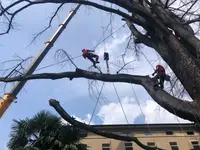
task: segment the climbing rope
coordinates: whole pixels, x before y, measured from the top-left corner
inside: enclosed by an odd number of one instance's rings
[[[103,82],[103,83],[100,90],[96,103],[94,108],[90,119],[89,124],[89,126],[93,118],[94,114],[96,110],[97,105],[99,102],[100,98],[104,85],[105,82]]]
[[[135,91],[132,84],[131,83],[131,88],[133,92],[134,96],[135,99],[138,105],[143,116],[148,129],[151,134],[152,134],[152,132],[149,125],[147,121],[144,113],[138,99]],[[122,58],[124,65],[126,64],[123,56]],[[154,137],[153,138],[153,139],[156,146],[156,141]],[[127,72],[128,75],[128,70],[126,70]]]
[[[172,108],[173,110],[178,123],[182,132],[184,132],[184,131],[181,124],[180,123],[177,115],[176,114],[176,113],[173,107]],[[153,65],[151,63],[143,52],[142,53],[143,55],[151,67],[154,69]],[[187,138],[184,136],[188,145],[189,145]],[[194,114],[193,115],[195,118]],[[160,105],[159,107],[161,107]],[[189,105],[189,104],[188,103],[188,105]],[[155,140],[155,139],[154,138],[154,140]]]
[[[68,59],[55,63],[49,65],[36,69],[36,71],[48,68],[56,65],[59,64],[69,61],[69,59]],[[83,55],[81,55],[74,57],[70,58],[71,60],[81,57]]]
[[[110,37],[115,33],[120,30],[120,29],[126,25],[126,23],[124,24],[114,31],[109,35],[101,41],[95,45],[92,49],[95,49],[102,43]]]
[[[125,118],[127,122],[127,124],[129,124],[128,120],[123,107],[118,93],[114,83],[112,83],[116,94],[118,99],[123,112]]]
[[[120,29],[126,25],[127,24],[124,24],[121,26],[109,35],[94,46],[92,49],[96,49],[101,43],[103,43],[110,37],[115,33],[120,30]],[[93,110],[92,115],[90,119],[89,124],[91,123],[93,117],[98,103],[99,103],[100,97],[104,84],[104,81],[102,85],[102,86],[97,99],[95,106]],[[124,110],[122,106],[121,102],[120,100],[120,104],[124,113],[125,114]],[[104,53],[105,51],[105,43],[104,45]],[[117,96],[119,99],[118,93]],[[115,87],[115,90],[117,93],[116,89]],[[126,117],[127,123],[128,121]],[[104,38],[104,35],[103,36]]]

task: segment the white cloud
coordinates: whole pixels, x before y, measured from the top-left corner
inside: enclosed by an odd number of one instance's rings
[[[77,115],[72,115],[76,120],[84,123],[89,124],[89,121],[91,126],[92,125],[94,125],[94,121],[93,123],[92,120],[90,123],[91,116],[91,114],[89,114],[85,115],[85,118],[83,119],[79,117],[75,116]],[[62,122],[66,124],[68,124],[68,122],[63,119],[62,118]]]
[[[98,115],[103,122],[103,124],[120,124],[127,123],[121,107],[120,104],[121,103],[115,103],[113,102],[108,105],[105,105],[101,107],[97,115]],[[133,99],[126,97],[121,100],[122,104],[123,107],[127,118],[129,122],[129,123],[133,123],[136,118],[140,115],[139,107],[135,104],[134,103]]]
[[[188,123],[189,121],[181,119],[170,113],[164,109],[159,106],[158,104],[151,100],[148,100],[141,104],[141,108],[145,116],[147,123],[180,123],[178,122],[184,123]],[[115,103],[113,102],[108,105],[105,105],[101,107],[97,115],[98,115],[103,122],[103,124],[125,124],[127,123],[124,115],[121,108],[120,103]],[[132,98],[127,97],[122,99],[122,105],[124,109],[126,115],[128,119],[129,123],[134,123],[135,119],[141,115],[142,115],[142,111],[141,113],[139,106],[136,103]]]
[[[149,100],[145,102],[145,104],[142,109],[143,109],[143,113],[144,112],[147,123],[179,123],[179,122],[183,123],[187,123],[189,122],[188,120],[184,120],[170,113],[166,110],[164,109],[155,102],[153,100]]]
[[[121,34],[115,34],[113,35],[114,39],[110,40],[111,41],[106,42],[98,47],[96,51],[99,56],[102,57],[103,57],[104,51],[109,53],[110,59],[110,61],[116,60],[116,56],[118,55],[119,57],[119,52],[120,50],[122,54],[124,51],[124,47],[125,49],[124,45],[122,50],[120,49],[120,45],[122,45],[126,44],[127,40],[127,37],[131,34],[127,33],[123,33]]]
[[[186,120],[184,120],[175,116],[164,109],[152,100],[146,100],[150,98],[144,98],[148,97],[148,93],[142,91],[141,87],[136,86],[136,92],[139,98],[143,100],[143,104],[140,105],[146,117],[147,123],[168,123],[189,122]],[[103,124],[119,124],[126,123],[126,120],[119,102],[115,102],[117,98],[113,90],[112,85],[108,84],[104,90],[106,92],[106,96],[110,98],[110,103],[107,105],[103,105],[99,110],[97,115],[103,122]],[[134,123],[135,119],[142,114],[136,102],[132,99],[127,97],[123,98],[121,97],[129,96],[133,96],[133,93],[129,84],[120,84],[120,85],[116,83],[120,98],[122,99],[122,104],[129,122],[130,123]],[[126,46],[128,34],[124,33],[119,35],[115,35],[115,39],[105,42],[105,47],[106,51],[110,53],[111,59],[108,61],[114,61],[116,64],[117,62],[116,58],[125,50],[120,49],[121,45],[125,48]],[[144,57],[142,56],[140,60],[131,64],[130,67],[134,67],[136,69],[133,71],[128,72],[132,74],[143,75],[147,75],[153,73],[153,69]],[[150,60],[156,60],[158,56],[155,51],[150,48],[145,47],[142,51],[148,58]],[[98,55],[103,56],[104,46],[100,45],[97,50]],[[166,67],[166,63],[162,59],[158,59],[160,60],[154,61],[154,65],[161,64]],[[133,60],[134,57],[128,53],[125,57],[126,62]],[[110,67],[111,72],[112,72],[118,69],[115,67]],[[168,68],[166,72],[171,72],[170,68]],[[168,81],[166,85],[167,88]]]

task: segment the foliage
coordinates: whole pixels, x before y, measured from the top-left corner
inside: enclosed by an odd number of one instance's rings
[[[64,124],[60,118],[54,115],[47,111],[41,111],[34,116],[30,119],[27,118],[23,120],[14,120],[14,122],[12,126],[12,130],[10,135],[11,139],[8,143],[8,148],[12,150],[45,150],[49,149],[64,150],[86,150],[86,147],[82,146],[83,144],[80,143],[81,138],[80,134],[80,130],[69,125]]]

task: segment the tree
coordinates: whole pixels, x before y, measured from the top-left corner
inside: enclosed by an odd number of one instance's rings
[[[12,126],[12,130],[10,135],[11,139],[8,143],[8,148],[12,150],[37,150],[50,149],[71,150],[85,150],[87,149],[85,145],[80,143],[81,138],[80,134],[80,130],[72,126],[67,125],[63,123],[62,122],[61,118],[54,115],[47,111],[41,111],[34,116],[30,119],[27,118],[23,120],[14,120],[14,122]]]
[[[200,20],[198,9],[199,7],[199,1],[197,0],[192,1],[188,0],[180,1],[182,0],[107,0],[103,0],[109,4],[113,4],[119,8],[118,10],[111,6],[101,4],[97,2],[81,0],[56,0],[24,1],[19,0],[4,8],[2,5],[2,11],[0,14],[8,17],[9,24],[7,30],[3,34],[9,33],[11,27],[13,18],[24,9],[26,9],[33,5],[51,3],[61,4],[60,6],[65,3],[79,3],[95,7],[104,11],[111,12],[120,16],[125,20],[134,38],[134,42],[136,45],[143,44],[154,49],[170,67],[180,82],[191,97],[192,101],[184,101],[161,89],[156,89],[153,87],[154,83],[149,76],[142,76],[126,74],[101,74],[84,70],[77,68],[75,72],[47,73],[24,76],[19,76],[12,78],[1,78],[1,82],[10,82],[22,80],[41,79],[53,79],[68,78],[71,80],[77,78],[83,78],[111,82],[123,82],[142,85],[154,100],[161,106],[175,115],[193,122],[200,122],[200,114],[199,110],[200,106],[200,64],[199,60],[200,52],[200,42],[197,36],[198,31],[194,31],[195,27],[197,27]],[[26,1],[28,4],[24,5],[11,13],[10,12],[15,6]],[[136,27],[141,26],[145,33],[141,31]]]

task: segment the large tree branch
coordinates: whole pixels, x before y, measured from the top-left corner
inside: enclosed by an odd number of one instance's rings
[[[18,1],[12,4],[3,10],[0,14],[0,16],[9,10],[14,7],[18,4],[21,4],[21,2],[26,2],[30,3],[25,6],[17,10],[17,13],[22,10],[29,6],[36,4],[53,3],[79,3],[85,5],[93,6],[94,7],[105,11],[114,13],[119,15],[134,22],[134,18],[129,15],[126,13],[117,9],[110,8],[99,4],[94,2],[83,0],[42,0],[32,1],[34,2],[27,0],[21,0],[23,1]],[[149,23],[153,24],[161,29],[162,29],[163,32],[168,33],[168,30],[163,26],[161,22],[157,21],[152,15],[152,14],[145,10],[143,6],[139,5],[140,4],[133,1],[131,4],[128,0],[103,0],[117,5],[128,11],[139,15],[145,18]]]
[[[188,29],[184,27],[181,22],[176,21],[173,17],[170,16],[169,12],[163,9],[162,7],[155,5],[153,8],[158,16],[162,19],[165,24],[172,29],[173,29],[173,31],[177,33],[180,38],[181,38],[190,45],[191,45],[191,47],[197,52],[195,53],[200,52],[200,48],[199,50],[200,44],[200,40],[196,37],[195,36],[191,31],[187,30]]]
[[[131,32],[140,42],[145,44],[145,45],[155,49],[156,46],[155,45],[151,39],[149,38],[148,37],[148,36],[141,34],[132,23],[131,21],[130,23],[130,21],[126,19],[126,22]]]
[[[193,102],[183,101],[172,96],[168,93],[163,90],[154,88],[154,81],[148,76],[141,76],[126,74],[101,74],[99,73],[82,70],[77,68],[75,72],[70,72],[52,73],[48,73],[36,74],[25,76],[21,76],[10,78],[0,78],[0,81],[5,82],[21,81],[25,80],[42,79],[50,79],[54,80],[64,78],[68,78],[71,80],[74,78],[83,78],[97,80],[107,82],[121,82],[142,85],[150,95],[157,103],[170,112],[184,119],[185,119],[196,122],[198,121],[196,120],[200,121],[200,114],[197,105]]]
[[[90,125],[85,124],[76,120],[67,113],[60,105],[58,101],[51,99],[49,101],[50,106],[51,106],[59,113],[62,118],[74,126],[96,134],[102,136],[109,138],[115,139],[117,140],[126,141],[130,142],[133,141],[141,147],[148,150],[154,150],[159,149],[161,148],[154,147],[150,147],[143,144],[135,137],[123,136],[112,133],[107,132],[99,130],[94,128]]]
[[[137,18],[133,17],[126,13],[117,9],[112,8],[104,6],[94,2],[82,0],[56,0],[58,1],[52,0],[41,0],[30,2],[32,1],[25,0],[19,1],[17,1],[5,8],[0,12],[0,16],[2,15],[17,5],[22,3],[24,2],[28,2],[28,4],[18,9],[12,14],[11,15],[11,19],[9,23],[8,28],[5,32],[1,33],[0,34],[1,35],[9,33],[12,23],[12,21],[17,13],[21,12],[23,10],[28,7],[32,5],[38,4],[51,3],[61,3],[62,6],[65,3],[79,3],[85,5],[92,6],[94,7],[105,11],[114,13],[130,20],[139,25],[142,25],[140,21]],[[107,0],[108,2],[112,2],[112,0]],[[50,22],[51,23],[52,19]],[[43,30],[42,32],[44,32]]]

